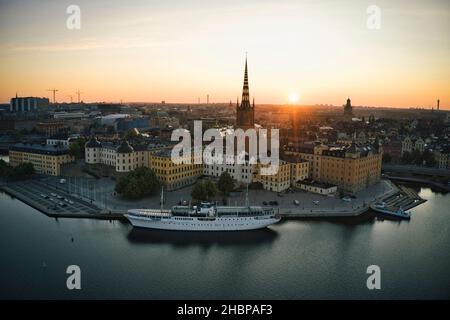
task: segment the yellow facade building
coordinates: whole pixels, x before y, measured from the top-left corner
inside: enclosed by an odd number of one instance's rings
[[[336,185],[341,190],[345,192],[354,193],[358,192],[379,181],[381,177],[382,151],[381,147],[377,141],[373,144],[357,145],[353,143],[349,146],[338,146],[334,147],[321,144],[317,145],[303,145],[299,147],[286,147],[284,151],[286,155],[299,157],[310,162],[309,180]]]
[[[153,170],[160,181],[168,191],[175,190],[195,183],[202,174],[203,172],[203,166],[201,163],[195,164],[196,154],[192,152],[189,160],[186,156],[185,163],[178,164],[173,162],[171,156],[171,149],[164,149],[151,153],[149,156],[149,167]]]
[[[23,163],[31,163],[38,174],[39,173],[46,174],[55,176],[59,176],[61,173],[61,166],[74,161],[74,157],[70,155],[68,148],[61,147],[57,145],[36,144],[24,143],[21,143],[10,146],[9,152],[9,161],[12,166],[16,166]]]

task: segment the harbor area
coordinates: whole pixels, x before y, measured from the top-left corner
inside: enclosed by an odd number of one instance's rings
[[[408,210],[425,202],[425,200],[419,197],[415,191],[403,185],[398,186],[399,191],[383,199],[382,202],[385,209],[391,211],[396,212],[400,210]]]
[[[137,208],[160,208],[160,198],[159,194],[140,199],[128,200],[121,197],[115,192],[115,181],[110,178],[95,179],[90,177],[54,177],[46,176],[41,178],[5,184],[1,188],[11,195],[52,217],[88,218],[107,219],[122,219],[124,214],[128,209]],[[393,208],[401,206],[406,210],[424,202],[413,190],[401,185],[397,187],[394,183],[388,180],[381,180],[376,184],[350,197],[340,197],[338,193],[334,194],[322,195],[292,188],[289,192],[279,193],[263,190],[249,190],[248,197],[249,204],[253,206],[272,206],[283,218],[346,217],[358,216],[370,209],[370,205],[379,202],[383,202]],[[193,186],[189,186],[181,189],[169,192],[164,192],[164,208],[168,209],[176,205],[189,203]],[[246,206],[246,190],[231,193],[228,197],[219,196],[215,198],[217,205]]]
[[[65,188],[58,188],[54,185],[49,184],[45,179],[35,179],[24,181],[5,184],[1,185],[0,189],[50,217],[61,218],[81,218],[104,219],[123,219],[122,214],[115,214],[101,209],[89,199],[85,199],[76,193],[71,193]]]

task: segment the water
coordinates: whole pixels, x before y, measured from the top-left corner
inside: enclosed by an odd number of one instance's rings
[[[265,230],[242,233],[183,233],[134,229],[128,224],[115,221],[52,219],[4,193],[0,193],[0,298],[84,298],[191,299],[273,299],[331,298],[382,299],[392,298],[409,299],[450,298],[450,194],[444,195],[423,187],[419,193],[427,202],[414,209],[411,221],[384,221],[370,215],[364,219],[325,221],[288,221]],[[73,264],[80,266],[82,291],[66,290],[66,267]],[[366,287],[366,267],[373,264],[381,267],[381,291],[369,291]]]

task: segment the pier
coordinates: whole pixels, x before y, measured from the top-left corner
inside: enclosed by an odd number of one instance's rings
[[[344,201],[337,194],[331,197],[298,190],[292,193],[285,193],[281,196],[266,190],[251,190],[249,196],[251,205],[262,206],[269,200],[276,200],[279,204],[274,207],[283,219],[314,218],[356,217],[370,210],[370,206],[378,202],[384,202],[391,208],[401,207],[406,210],[425,202],[414,191],[403,186],[397,186],[389,180],[382,180],[373,186],[356,194],[350,201]],[[52,184],[45,178],[4,184],[0,188],[12,196],[40,211],[50,217],[59,218],[80,218],[118,220],[126,220],[124,215],[130,207],[143,208],[159,208],[159,197],[150,197],[134,201],[124,200],[108,191],[99,195],[100,199],[108,198],[108,206],[103,202],[82,195],[90,194],[83,191],[82,193],[70,192],[71,188],[67,185]],[[190,193],[190,188],[182,189],[167,194],[166,203],[166,208],[176,205],[180,199],[186,199],[185,196]],[[245,199],[241,196],[228,198],[228,205],[244,205]]]
[[[1,185],[0,189],[30,206],[38,210],[48,216],[54,218],[86,218],[93,219],[116,220],[124,219],[123,212],[119,211],[114,212],[107,210],[102,210],[93,204],[72,194],[67,193],[63,190],[54,188],[45,184],[38,180],[31,180],[27,181],[17,182]]]

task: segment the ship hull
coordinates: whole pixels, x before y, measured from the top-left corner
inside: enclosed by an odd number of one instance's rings
[[[280,219],[267,216],[251,217],[232,217],[234,216],[219,217],[212,219],[203,219],[195,217],[172,217],[159,219],[155,218],[136,216],[126,214],[125,216],[134,227],[157,229],[162,230],[185,231],[239,231],[261,229],[276,223],[280,221]]]

